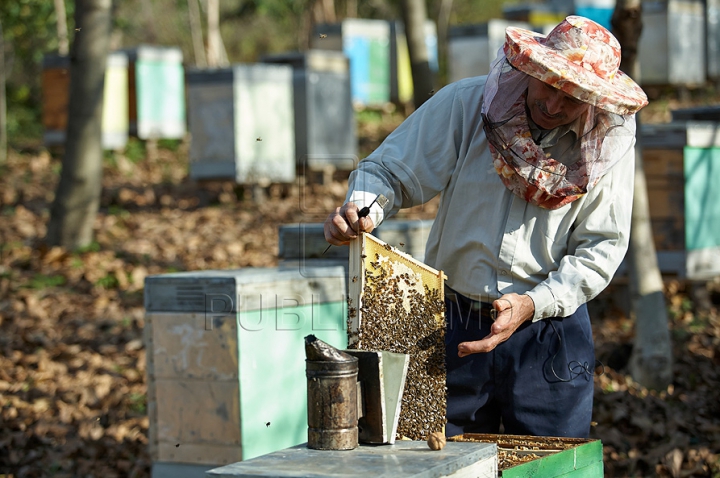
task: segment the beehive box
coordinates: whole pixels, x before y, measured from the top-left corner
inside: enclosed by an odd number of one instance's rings
[[[570,5],[554,5],[552,2],[548,4],[539,4],[527,2],[525,3],[503,6],[503,18],[508,20],[526,22],[530,24],[533,30],[538,31],[542,30],[548,26],[554,26],[563,21],[569,13],[567,7]]]
[[[685,203],[685,224],[686,268],[687,277],[694,280],[710,280],[720,274],[720,203],[715,199],[720,175],[720,123],[712,122],[694,123],[688,132],[688,142],[683,151],[683,160]]]
[[[320,24],[315,27],[311,47],[315,49],[322,49],[343,51],[350,60],[350,78],[353,103],[359,106],[381,106],[390,102],[390,26],[388,22],[383,20],[357,19],[350,18],[336,24]]]
[[[644,1],[642,5],[642,20],[643,26],[638,48],[642,53],[638,58],[641,75],[642,86],[657,85],[698,86],[704,84],[706,79],[706,64],[705,51],[707,40],[705,33],[704,4],[699,0],[659,0],[655,1]]]
[[[293,67],[293,89],[295,140],[295,158],[301,171],[321,169],[326,166],[330,166],[338,170],[349,171],[355,168],[357,164],[358,143],[354,110],[352,105],[349,61],[343,52],[337,51],[312,49],[305,52],[296,52],[272,55],[263,58],[263,63],[286,64]]]
[[[487,443],[448,443],[442,450],[430,451],[425,442],[415,441],[399,441],[393,446],[360,445],[352,450],[314,450],[302,445],[283,450],[241,463],[237,463],[212,470],[205,475],[209,478],[256,478],[260,477],[289,478],[391,477],[398,478],[497,478],[496,445]]]
[[[344,246],[328,248],[328,244],[324,236],[324,225],[320,223],[299,223],[297,224],[286,224],[279,226],[279,258],[284,261],[313,259],[338,260],[343,259],[347,263],[350,248]],[[424,261],[425,248],[433,220],[414,220],[388,219],[372,231],[373,235],[382,241],[413,257],[420,262]]]
[[[505,478],[550,478],[555,477],[602,478],[604,471],[602,445],[601,440],[572,438],[523,436],[516,435],[477,434],[467,433],[447,439],[451,442],[473,442],[496,443],[498,452],[498,476]]]
[[[229,68],[211,69],[193,69],[187,71],[189,128],[191,133],[190,160],[190,178],[197,180],[234,179],[238,184],[260,184],[272,182],[292,182],[296,176],[292,67],[288,65],[274,65],[257,63],[235,65]]]
[[[182,50],[177,47],[163,47],[148,45],[141,45],[135,48],[124,50],[129,60],[128,69],[129,132],[141,139],[182,139],[186,132],[185,88]]]
[[[361,350],[377,350],[409,354],[410,362],[403,393],[398,428],[398,437],[424,441],[431,432],[443,430],[446,421],[444,285],[445,275],[367,233],[363,233],[350,246],[348,313],[348,347]]]
[[[341,267],[318,267],[303,271],[271,268],[251,268],[235,270],[187,272],[149,276],[144,284],[146,317],[144,339],[147,353],[149,445],[153,466],[152,478],[172,478],[251,458],[305,442],[307,438],[307,405],[304,336],[313,334],[335,347],[345,348],[347,343],[346,319],[345,270]]]
[[[450,28],[448,38],[448,59],[449,81],[455,81],[470,77],[489,74],[491,63],[496,57],[505,40],[505,31],[508,26],[513,26],[527,29],[531,29],[530,24],[526,22],[492,19],[482,24],[454,26]]]
[[[683,149],[686,143],[686,123],[675,123],[659,125],[642,125],[640,132],[643,150],[643,164],[647,188],[649,209],[655,246],[659,254],[683,253],[685,247],[684,240],[684,198],[683,175]]]
[[[712,80],[716,82],[720,79],[720,0],[706,0],[705,5],[706,47],[706,70],[708,79]]]
[[[591,19],[609,30],[612,30],[611,19],[615,6],[617,0],[575,0],[575,14],[581,16]]]
[[[42,95],[43,99],[42,114],[42,122],[44,130],[44,143],[48,146],[61,145],[65,143],[67,130],[70,87],[70,61],[67,56],[53,55],[46,55],[43,59],[42,84]],[[128,136],[128,62],[126,54],[122,52],[112,52],[108,54],[103,93],[102,144],[104,149],[121,149],[127,144]]]
[[[720,212],[712,199],[716,184],[718,165],[720,161],[720,123],[711,121],[674,121],[666,124],[652,125],[642,125],[640,133],[643,146],[643,159],[654,242],[657,250],[659,266],[662,272],[692,279],[704,280],[720,273],[720,262],[715,259],[720,248],[720,229],[715,228]]]
[[[401,21],[390,21],[390,27],[391,31],[390,36],[390,100],[395,103],[407,103],[413,100],[414,89],[411,64],[404,25]],[[435,75],[439,70],[437,30],[434,20],[426,20],[423,27],[430,71]]]

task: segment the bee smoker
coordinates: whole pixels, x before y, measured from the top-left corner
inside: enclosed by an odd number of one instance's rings
[[[308,448],[323,450],[352,450],[358,446],[358,362],[357,358],[340,351],[318,339],[313,334],[305,337],[308,410]]]
[[[305,338],[307,388],[308,400],[308,448],[324,450],[351,450],[358,447],[359,442],[371,444],[394,444],[399,420],[402,396],[409,364],[409,355],[384,351],[347,350],[341,351],[311,335]]]

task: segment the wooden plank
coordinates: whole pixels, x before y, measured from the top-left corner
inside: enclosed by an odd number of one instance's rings
[[[487,473],[496,469],[495,457],[497,448],[492,444],[484,443],[448,443],[442,450],[430,451],[425,441],[399,441],[393,446],[361,445],[352,450],[318,450],[310,449],[304,444],[284,449],[249,460],[221,467],[207,472],[206,477],[225,478],[244,477],[329,478],[356,476],[364,477],[425,478],[460,477],[464,478],[469,475],[461,473],[453,474],[468,468],[475,468],[474,477],[495,477],[496,475]]]
[[[155,379],[157,407],[157,433],[158,443],[225,445],[240,445],[240,408],[239,385],[237,381],[220,382],[216,381],[186,380],[169,380]]]
[[[175,443],[169,442],[163,442],[159,444],[159,461],[163,462],[197,464],[204,464],[214,466],[219,466],[237,462],[242,460],[242,449],[240,445],[228,445],[185,443],[179,442]]]
[[[586,444],[578,446],[575,450],[576,455],[575,458],[575,464],[576,468],[590,467],[599,462],[602,464],[603,456],[603,451],[602,442],[599,440],[593,440]]]
[[[684,163],[683,151],[676,149],[647,149],[642,152],[646,181],[650,216],[654,241],[657,250],[664,251],[685,250],[684,177],[683,167]]]
[[[153,378],[158,379],[196,379],[226,381],[238,381],[238,339],[237,322],[235,314],[222,317],[213,317],[211,327],[208,326],[205,313],[157,313],[146,314],[152,325],[152,348],[148,348],[148,355],[152,355],[154,365]]]
[[[42,73],[42,91],[43,97],[42,124],[46,130],[52,130],[65,131],[67,124],[67,115],[69,100],[69,87],[70,81],[69,68],[64,68],[58,67],[44,69]]]
[[[147,410],[149,423],[148,432],[148,446],[150,458],[154,461],[158,459],[158,455],[159,451],[158,446],[157,425],[158,421],[157,412],[157,402],[154,377],[155,373],[154,361],[153,326],[152,315],[146,313],[145,322],[143,329],[143,341],[146,352],[147,395]]]
[[[509,468],[502,470],[500,474],[501,478],[546,478],[556,476],[557,474],[566,473],[573,470],[573,464],[574,452],[571,450],[564,450],[540,458],[525,462]]]
[[[593,476],[584,474],[582,471],[596,462],[602,463],[602,450],[600,446],[598,457],[597,449],[592,450],[582,455],[582,464],[576,463],[577,455],[577,450],[589,444],[550,454],[541,458],[517,465],[507,469],[503,470],[501,474],[502,478],[547,478],[563,476],[580,476],[584,477]]]
[[[504,454],[513,454],[518,456],[534,454],[540,457],[501,470],[500,477],[505,478],[546,478],[564,476],[589,477],[602,477],[602,444],[600,440],[558,437],[542,437],[488,434],[467,434],[451,437],[449,441],[477,441],[497,443],[500,457]],[[600,474],[596,474],[599,468]]]
[[[685,229],[684,218],[680,217],[667,217],[661,218],[659,217],[651,218],[651,224],[656,251],[684,251],[685,247]]]
[[[646,176],[673,174],[682,176],[683,172],[683,149],[643,149],[643,166]]]
[[[130,61],[128,65],[128,118],[130,123],[135,129],[135,133],[137,133],[137,121],[138,117],[137,112],[137,92],[136,69],[136,61]]]
[[[555,478],[603,478],[604,474],[604,463],[601,461],[595,462],[583,468],[579,468],[567,473],[559,475],[555,475]]]
[[[497,456],[495,456],[484,458],[467,467],[457,471],[449,475],[446,475],[447,478],[498,478],[497,463]]]

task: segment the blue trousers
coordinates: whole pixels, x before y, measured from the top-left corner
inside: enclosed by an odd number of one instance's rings
[[[480,340],[489,334],[492,323],[489,304],[470,300],[459,294],[446,294],[446,320],[447,415],[446,436],[452,436],[467,433],[499,433],[501,422],[506,434],[586,438],[589,433],[592,411],[593,392],[594,348],[587,306],[583,305],[571,316],[523,323],[508,340],[497,346],[493,351],[458,358],[457,347],[460,342]]]

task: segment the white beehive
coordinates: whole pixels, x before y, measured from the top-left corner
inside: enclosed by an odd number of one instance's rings
[[[292,182],[296,177],[292,66],[285,65],[254,64],[242,64],[227,68],[211,70],[191,70],[187,72],[189,126],[191,134],[190,161],[190,177],[194,179],[234,179],[240,184],[259,184],[271,182]]]

